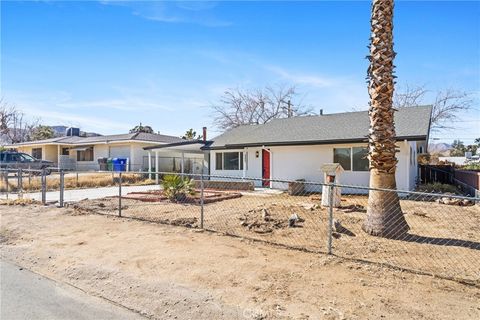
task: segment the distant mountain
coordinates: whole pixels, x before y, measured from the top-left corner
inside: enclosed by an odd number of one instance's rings
[[[430,143],[428,146],[428,152],[430,153],[434,153],[446,155],[449,155],[451,149],[452,150],[453,149],[451,144],[446,143]]]
[[[50,126],[50,127],[54,132],[55,137],[60,137],[65,136],[66,130],[69,127],[63,126]]]

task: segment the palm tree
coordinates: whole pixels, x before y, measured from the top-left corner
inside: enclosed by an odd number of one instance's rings
[[[373,0],[371,18],[371,37],[368,74],[368,85],[370,100],[369,114],[370,120],[369,146],[370,176],[370,187],[375,188],[396,190],[395,172],[397,163],[395,142],[396,138],[394,122],[394,110],[392,106],[394,87],[394,66],[393,62],[395,55],[393,48],[393,14],[394,0]],[[363,226],[364,231],[372,235],[393,238],[397,238],[405,234],[409,228],[401,209],[398,195],[396,191],[370,190],[368,201],[367,216]]]

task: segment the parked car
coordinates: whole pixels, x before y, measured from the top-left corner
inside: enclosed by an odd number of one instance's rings
[[[0,151],[0,168],[13,169],[24,169],[41,170],[45,169],[46,174],[50,174],[54,163],[51,161],[37,159],[25,153],[18,152],[14,151]]]

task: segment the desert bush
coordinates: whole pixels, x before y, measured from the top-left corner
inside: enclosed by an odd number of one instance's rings
[[[194,180],[186,177],[185,178],[178,175],[165,175],[162,180],[162,184],[164,191],[164,195],[172,201],[181,201],[185,199],[187,195],[195,195],[195,184]]]
[[[480,171],[480,162],[472,162],[466,165],[461,167],[462,170],[469,170],[476,171]]]
[[[461,194],[460,190],[455,186],[453,185],[436,182],[437,183],[432,183],[424,184],[420,185],[417,189],[417,191],[431,193],[446,193]]]

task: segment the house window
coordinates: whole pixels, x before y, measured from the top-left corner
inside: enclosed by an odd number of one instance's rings
[[[61,155],[69,155],[69,148],[62,148],[61,153]]]
[[[93,147],[89,147],[82,150],[77,150],[77,161],[93,161]]]
[[[243,170],[243,152],[217,152],[216,155],[216,162],[215,166],[216,170]]]
[[[353,171],[368,171],[369,169],[369,161],[367,157],[368,153],[368,148],[360,147],[353,147],[352,150],[352,163]]]
[[[42,159],[42,148],[32,148],[32,156],[37,159]]]
[[[353,171],[369,171],[369,161],[367,157],[368,153],[368,148],[362,147],[353,147],[351,148],[334,148],[334,158],[333,162],[341,165],[344,170],[348,171],[352,170]]]
[[[223,153],[219,152],[217,152],[216,155],[216,159],[215,163],[216,163],[215,169],[218,170],[222,170],[223,168]]]
[[[346,170],[351,170],[351,148],[334,148],[334,163],[339,163],[345,171]]]

